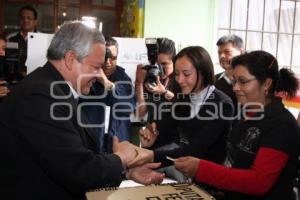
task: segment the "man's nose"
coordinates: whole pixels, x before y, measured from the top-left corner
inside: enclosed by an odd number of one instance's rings
[[[222,58],[226,57],[225,56],[225,53],[221,52],[220,54],[219,52],[219,57]]]

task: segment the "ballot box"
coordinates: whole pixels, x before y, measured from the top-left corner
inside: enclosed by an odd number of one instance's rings
[[[171,183],[167,184],[155,185],[145,186],[141,186],[122,188],[116,187],[118,188],[101,188],[96,190],[90,191],[86,193],[87,200],[168,200],[172,199],[181,200],[186,200],[190,199],[197,200],[197,199],[202,200],[213,200],[214,198],[204,190],[192,183]]]

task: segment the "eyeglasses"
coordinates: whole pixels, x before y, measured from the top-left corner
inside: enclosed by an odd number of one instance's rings
[[[246,80],[240,79],[235,79],[231,80],[231,83],[234,87],[236,83],[237,84],[240,86],[243,86],[248,83],[254,80],[258,80],[255,78]]]
[[[113,61],[117,60],[117,56],[110,56],[112,57],[108,57],[107,60],[108,62],[108,60]]]

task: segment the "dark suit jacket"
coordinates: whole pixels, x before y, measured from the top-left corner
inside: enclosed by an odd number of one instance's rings
[[[220,78],[224,72],[223,72],[215,75],[216,79],[215,83],[215,87],[224,93],[231,98],[232,101],[235,109],[234,114],[235,117],[236,115],[238,110],[237,107],[238,104],[237,99],[234,92],[233,91],[233,85],[228,83],[225,79],[224,77]]]
[[[26,77],[4,101],[0,104],[0,154],[1,158],[0,173],[0,190],[1,198],[6,199],[47,199],[56,200],[61,199],[65,200],[70,199],[84,199],[84,194],[86,190],[94,188],[119,185],[123,168],[120,158],[114,154],[110,155],[96,154],[95,135],[88,132],[78,125],[76,113],[77,107],[77,103],[74,99],[69,87],[65,84],[61,84],[57,85],[51,89],[51,85],[55,81],[65,82],[63,78],[55,68],[48,62],[44,67],[39,68]]]

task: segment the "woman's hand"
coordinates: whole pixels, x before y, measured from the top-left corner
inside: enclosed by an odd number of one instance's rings
[[[186,157],[182,157],[175,159],[174,164],[175,164],[175,168],[182,172],[185,176],[190,177],[195,177],[197,172],[200,161],[201,160],[195,157],[188,156]]]
[[[156,128],[156,124],[155,122],[151,122],[153,123],[147,125],[144,129],[140,129],[139,134],[140,134],[140,138],[141,146],[144,147],[148,148],[152,146],[156,140],[158,135],[158,132]]]

